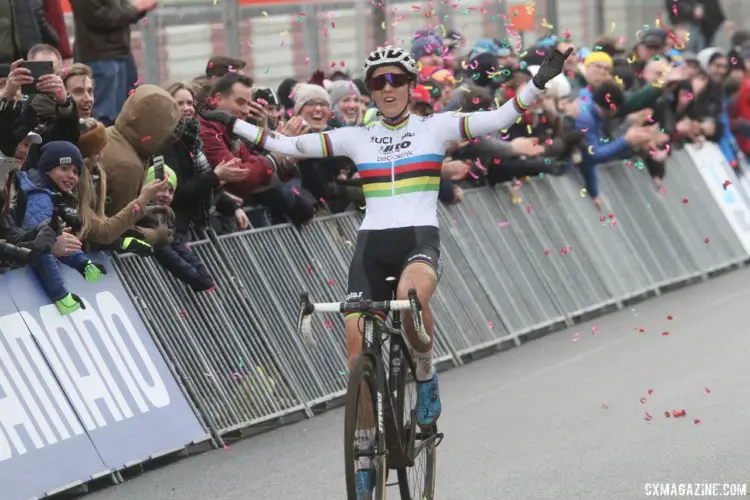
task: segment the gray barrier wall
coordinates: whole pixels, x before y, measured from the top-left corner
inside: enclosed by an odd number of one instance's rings
[[[589,312],[621,307],[629,300],[660,293],[667,288],[708,277],[711,273],[743,264],[749,255],[728,220],[726,208],[713,194],[686,152],[676,151],[668,164],[664,192],[658,192],[645,169],[626,162],[600,167],[599,177],[607,206],[600,214],[581,190],[579,175],[535,178],[514,193],[510,185],[467,191],[463,205],[439,208],[444,271],[434,304],[437,324],[437,361],[458,366],[478,351],[518,340],[523,335],[570,325]],[[307,347],[294,334],[299,292],[307,289],[315,301],[337,301],[345,296],[346,278],[360,220],[357,214],[349,213],[315,220],[300,232],[287,225],[255,230],[196,242],[192,245],[217,279],[217,291],[197,295],[165,273],[154,261],[134,256],[115,256],[114,263],[164,356],[169,359],[199,414],[220,444],[227,433],[259,424],[277,423],[292,415],[312,416],[318,408],[344,394],[347,378],[342,317],[314,317],[315,347]],[[711,144],[701,153],[706,161],[719,163],[720,152]]]

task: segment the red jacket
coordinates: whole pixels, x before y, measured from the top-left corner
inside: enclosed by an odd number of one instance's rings
[[[739,97],[731,114],[733,118],[740,118],[746,121],[750,121],[750,78],[744,78],[741,87]],[[746,154],[750,154],[750,138],[746,138],[739,134],[736,134],[736,140],[741,150]]]
[[[237,157],[242,161],[241,167],[252,172],[244,181],[227,185],[227,189],[235,195],[243,197],[248,195],[269,183],[273,174],[275,162],[270,156],[260,156],[251,152],[247,145],[242,141],[236,155],[232,153],[232,142],[235,138],[228,128],[220,122],[208,121],[199,117],[201,125],[200,136],[204,144],[203,148],[207,159],[214,168],[222,162]]]
[[[59,46],[57,47],[63,59],[64,60],[73,58],[73,53],[70,44],[65,23],[64,15],[61,3],[61,0],[44,0],[44,15],[46,19],[53,28],[59,37]]]

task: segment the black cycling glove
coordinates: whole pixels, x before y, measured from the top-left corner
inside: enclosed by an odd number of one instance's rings
[[[201,117],[208,121],[216,121],[225,125],[231,129],[237,119],[226,111],[214,108],[210,108],[204,102],[198,106],[197,114]]]
[[[569,48],[565,53],[563,53],[556,49],[543,60],[537,73],[532,80],[537,89],[544,90],[548,82],[557,76],[562,73],[565,61],[573,51],[573,48]]]

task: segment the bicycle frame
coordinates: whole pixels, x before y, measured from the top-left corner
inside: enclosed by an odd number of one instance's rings
[[[402,355],[406,362],[406,367],[413,375],[415,366],[401,330],[401,316],[399,311],[393,311],[393,327],[387,326],[382,319],[372,313],[364,313],[363,337],[363,350],[361,356],[368,356],[374,364],[376,371],[377,394],[375,398],[376,409],[377,431],[384,439],[378,439],[377,455],[388,453],[388,469],[394,469],[412,466],[415,462],[411,447],[404,445],[413,443],[416,436],[416,426],[412,426],[409,437],[403,434],[404,429],[399,428],[398,421],[394,412],[398,395],[398,381],[402,368],[401,359]],[[381,354],[384,338],[390,338],[388,371],[386,371],[384,359]]]

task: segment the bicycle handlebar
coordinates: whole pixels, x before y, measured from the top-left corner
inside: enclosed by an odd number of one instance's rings
[[[315,344],[312,335],[312,315],[316,312],[336,312],[345,313],[387,311],[400,311],[411,310],[415,328],[421,341],[426,344],[431,340],[424,327],[422,319],[422,308],[415,289],[409,289],[408,294],[409,300],[372,301],[368,299],[354,302],[312,303],[307,292],[300,294],[300,310],[297,328],[297,333],[302,336],[304,342],[309,345]]]

